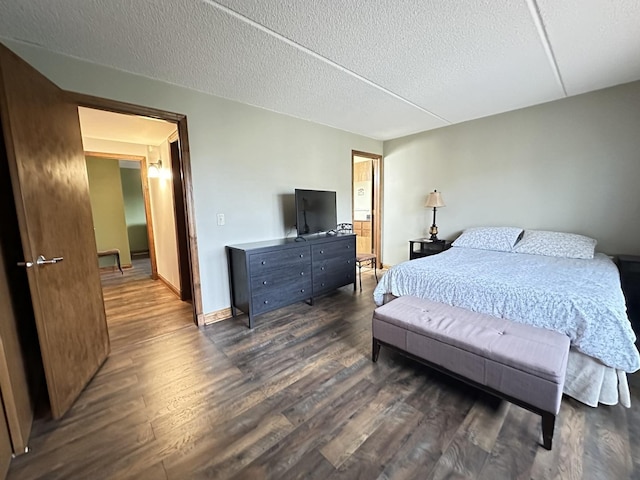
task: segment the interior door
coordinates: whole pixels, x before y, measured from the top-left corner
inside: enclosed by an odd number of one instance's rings
[[[77,108],[60,89],[6,48],[0,44],[0,115],[20,233],[25,258],[28,280],[53,418],[59,418],[66,412],[106,358],[109,351],[109,341],[97,260],[86,171]],[[36,259],[42,255],[45,263],[37,264]]]

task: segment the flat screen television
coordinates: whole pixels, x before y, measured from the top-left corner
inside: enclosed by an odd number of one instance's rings
[[[337,226],[336,191],[327,191],[295,189],[296,226],[298,236],[330,232],[334,232]]]

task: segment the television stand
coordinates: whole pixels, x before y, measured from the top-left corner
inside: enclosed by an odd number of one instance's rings
[[[332,236],[320,235],[306,237],[303,243],[291,238],[227,246],[227,253],[232,316],[236,317],[239,310],[249,315],[249,328],[253,328],[255,316],[301,301],[308,301],[311,305],[314,298],[351,283],[356,288],[355,258],[356,254],[356,236],[352,234],[337,234]]]

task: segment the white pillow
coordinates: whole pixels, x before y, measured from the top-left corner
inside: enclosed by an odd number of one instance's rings
[[[534,230],[526,230],[523,237],[518,243],[513,251],[519,253],[572,258],[585,259],[591,259],[594,257],[595,247],[597,243],[595,239],[578,234],[548,231]]]
[[[466,229],[452,244],[452,246],[470,248],[510,252],[512,251],[514,246],[523,232],[523,228],[513,227],[477,227]]]

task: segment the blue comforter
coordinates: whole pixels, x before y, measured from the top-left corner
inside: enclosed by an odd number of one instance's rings
[[[410,295],[429,299],[483,313],[561,332],[569,336],[572,346],[585,354],[598,359],[608,366],[631,373],[640,368],[640,356],[634,344],[635,336],[628,319],[617,267],[606,255],[598,253],[591,260],[500,252],[454,247],[445,252],[394,266],[382,277],[374,292],[375,303],[381,306],[385,292],[397,296]]]

